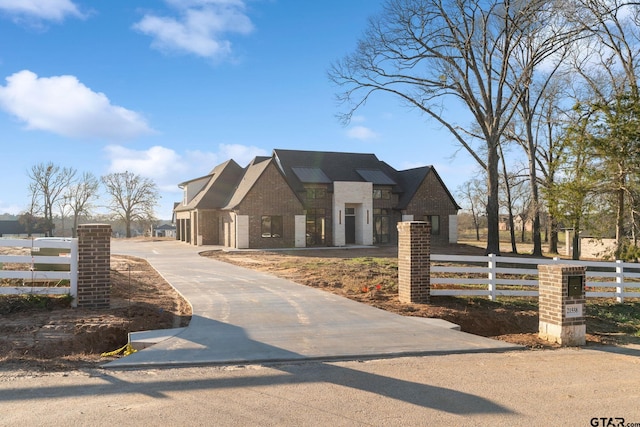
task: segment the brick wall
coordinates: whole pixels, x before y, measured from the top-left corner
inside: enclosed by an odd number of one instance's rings
[[[81,308],[109,308],[111,291],[110,264],[110,252],[111,226],[107,224],[83,224],[78,226],[77,232],[78,238],[78,287],[77,306]]]
[[[412,221],[410,222],[401,222],[397,224],[398,234],[398,283],[399,301],[407,303],[428,303],[430,295],[430,226],[427,222]]]
[[[437,178],[435,174],[430,172],[422,183],[411,201],[402,213],[406,215],[413,215],[415,220],[423,221],[425,215],[438,215],[440,218],[440,233],[437,235],[432,235],[432,243],[449,243],[449,215],[457,215],[457,210],[448,193]]]
[[[249,248],[264,248],[295,247],[295,215],[303,215],[303,207],[300,201],[284,179],[275,165],[271,163],[264,171],[238,207],[237,211],[238,215],[249,215]],[[279,238],[263,238],[261,234],[261,219],[262,215],[282,216],[283,222],[283,236]]]
[[[216,211],[212,210],[198,210],[198,227],[199,225],[198,233],[201,238],[201,245],[219,245],[218,224],[218,215]]]

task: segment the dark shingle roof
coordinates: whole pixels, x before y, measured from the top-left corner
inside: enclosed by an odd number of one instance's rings
[[[370,178],[375,177],[377,181],[382,180],[390,185],[398,181],[395,177],[398,172],[372,154],[308,151],[274,149],[274,155],[286,178],[294,189],[299,192],[304,191],[303,181],[295,171],[308,170],[321,171],[328,181],[371,182]],[[364,173],[366,178],[358,171],[370,171]],[[398,187],[393,191],[399,191]]]
[[[197,209],[213,209],[220,208],[226,205],[234,190],[242,176],[244,170],[235,161],[231,159],[217,166],[212,170],[209,181],[197,195],[185,206],[179,206],[174,210],[179,211]],[[190,179],[187,183],[195,181]]]

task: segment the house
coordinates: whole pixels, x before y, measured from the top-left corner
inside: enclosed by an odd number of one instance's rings
[[[432,243],[448,243],[457,241],[457,212],[459,207],[433,167],[429,166],[398,171],[372,154],[307,151],[275,149],[270,157],[256,157],[244,169],[233,160],[229,160],[215,167],[209,174],[178,184],[183,190],[183,201],[174,208],[177,230],[176,239],[196,245],[221,245],[233,248],[275,248],[329,246],[397,244],[397,223],[401,221],[428,220],[432,225]]]
[[[41,220],[35,218],[38,222],[32,226],[31,232],[26,228],[25,224],[17,220],[0,220],[0,237],[37,237],[44,236],[44,227]]]
[[[163,224],[161,225],[156,227],[152,226],[152,233],[151,233],[153,237],[170,237],[175,238],[176,236],[176,227],[173,225],[167,224]]]

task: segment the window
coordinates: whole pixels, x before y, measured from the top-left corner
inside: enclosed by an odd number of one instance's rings
[[[379,244],[386,243],[390,243],[390,222],[389,209],[373,209],[374,240],[374,243]]]
[[[434,235],[439,235],[440,233],[440,216],[436,215],[426,215],[425,217],[425,221],[427,221],[431,223],[431,234]]]
[[[307,199],[322,199],[326,198],[326,189],[324,188],[307,188],[306,191],[306,195]]]
[[[373,192],[373,199],[382,199],[389,200],[391,197],[391,191],[388,189],[374,189]]]
[[[308,209],[306,215],[306,241],[308,246],[319,245],[325,245],[325,209]]]
[[[282,216],[262,216],[261,221],[261,236],[264,238],[281,238],[283,233],[283,225]]]

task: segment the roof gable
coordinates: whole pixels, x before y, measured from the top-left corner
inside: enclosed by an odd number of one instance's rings
[[[176,210],[209,209],[214,209],[223,207],[232,196],[234,190],[242,176],[243,170],[234,160],[230,159],[214,168],[207,183],[204,187],[187,205],[176,208]],[[192,182],[193,180],[186,182]]]
[[[457,210],[461,208],[460,207],[455,200],[433,166],[425,166],[422,167],[399,171],[399,177],[401,178],[404,191],[400,198],[398,206],[401,209],[406,208],[413,198],[418,190],[429,174],[433,174]]]
[[[271,163],[272,158],[261,158],[257,157],[244,169],[244,173],[239,182],[231,198],[223,209],[234,209],[239,204],[240,204],[247,194],[255,184],[262,174]]]

